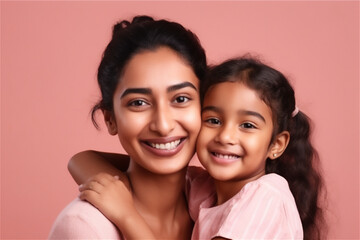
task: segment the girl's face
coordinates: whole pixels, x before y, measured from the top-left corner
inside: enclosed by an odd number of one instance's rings
[[[257,93],[242,83],[236,82],[225,82],[212,86],[206,94],[202,111],[202,124],[197,143],[197,153],[200,161],[207,170],[211,176],[220,181],[234,181],[247,182],[258,178],[265,174],[265,164],[267,157],[271,157],[271,148],[270,143],[273,129],[273,125],[271,109],[259,98]]]
[[[113,100],[114,106],[114,114],[108,117],[107,125],[111,134],[117,134],[123,147],[134,162],[150,172],[161,174],[167,174],[179,171],[185,167],[194,154],[196,140],[201,124],[199,92],[199,81],[192,69],[177,53],[167,47],[161,47],[153,51],[147,51],[141,52],[132,57],[128,63],[116,89]]]

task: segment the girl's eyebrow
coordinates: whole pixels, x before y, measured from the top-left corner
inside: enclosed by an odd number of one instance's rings
[[[254,111],[244,110],[240,110],[236,112],[238,113],[236,114],[241,115],[250,115],[258,118],[264,122],[265,123],[266,123],[265,118],[259,113]],[[212,111],[220,114],[224,112],[219,108],[214,106],[207,106],[203,108],[202,107],[201,113],[205,112],[206,111]]]
[[[149,88],[127,88],[122,94],[120,98],[121,99],[125,97],[127,95],[133,93],[144,94],[148,95],[152,94],[152,90]],[[191,83],[189,82],[185,82],[177,84],[167,87],[167,92],[170,92],[178,90],[186,87],[190,87],[196,90],[198,89]]]
[[[259,113],[254,111],[244,110],[239,110],[238,113],[240,115],[250,115],[258,118],[264,122],[265,123],[266,123],[265,118]]]
[[[206,111],[212,111],[217,113],[221,113],[223,112],[220,108],[213,106],[205,106],[207,107],[203,107],[201,111],[201,113],[205,112]]]

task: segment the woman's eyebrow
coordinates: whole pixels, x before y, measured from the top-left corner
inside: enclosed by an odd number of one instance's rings
[[[125,90],[122,94],[120,98],[121,99],[125,97],[126,95],[134,93],[143,94],[150,95],[152,92],[153,91],[149,88],[129,88]]]
[[[192,83],[188,82],[184,82],[182,83],[176,84],[168,87],[167,90],[167,92],[170,92],[178,90],[182,88],[189,87],[193,88],[193,89],[197,90],[197,89]]]
[[[152,90],[149,88],[127,88],[122,94],[120,98],[124,98],[126,95],[134,93],[143,94],[149,95],[152,94]],[[182,88],[189,87],[193,88],[193,89],[197,90],[197,89],[192,83],[188,82],[184,82],[182,83],[181,83],[170,86],[167,88],[167,92],[170,92],[175,91]]]

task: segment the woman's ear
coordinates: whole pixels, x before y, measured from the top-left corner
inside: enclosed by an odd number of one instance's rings
[[[273,160],[281,156],[287,147],[290,140],[290,135],[288,131],[283,131],[276,136],[273,142],[270,147],[268,155],[268,159],[269,158]]]
[[[114,115],[111,111],[105,110],[103,110],[104,120],[108,129],[109,134],[114,135],[118,134],[117,133],[117,129],[116,122],[114,116]]]

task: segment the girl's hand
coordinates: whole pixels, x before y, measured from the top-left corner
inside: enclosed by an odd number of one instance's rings
[[[132,195],[130,191],[130,186],[129,181],[125,174],[121,174],[120,176],[112,176],[106,173],[99,173],[85,183],[79,186],[80,193],[79,198],[82,200],[86,200],[97,208],[111,221],[117,225],[122,225],[123,221],[125,221],[127,217],[133,215],[136,211],[133,201]]]
[[[79,197],[81,200],[85,200],[89,202],[97,208],[112,222],[116,225],[125,237],[125,238],[130,240],[135,239],[156,239],[156,238],[152,231],[136,209],[133,202],[132,194],[130,190],[130,184],[128,178],[123,173],[115,177],[106,173],[100,173],[86,182],[86,183],[79,186],[80,193]]]

